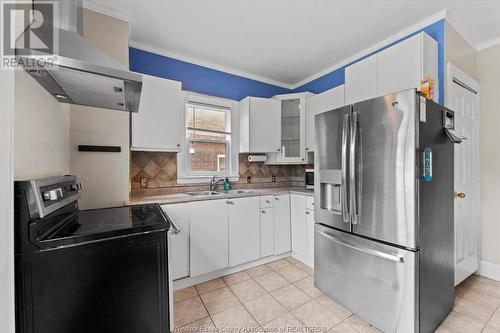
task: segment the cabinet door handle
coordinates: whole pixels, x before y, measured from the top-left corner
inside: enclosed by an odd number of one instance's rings
[[[231,205],[235,204],[234,203],[233,201],[226,201],[226,204]]]
[[[266,200],[265,202],[269,204],[270,202],[270,200]]]
[[[309,215],[311,213],[308,211],[306,211],[306,215]]]
[[[262,210],[261,213],[264,214],[267,212],[264,210]]]
[[[277,197],[274,198],[276,199],[274,200],[279,201],[279,198]]]

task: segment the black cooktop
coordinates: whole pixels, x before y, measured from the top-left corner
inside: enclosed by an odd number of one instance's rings
[[[129,206],[110,208],[86,210],[78,210],[75,215],[54,231],[42,239],[38,239],[38,242],[47,245],[54,246],[73,244],[118,236],[131,234],[160,229],[169,229],[169,223],[168,219],[157,204],[146,204],[148,205]]]

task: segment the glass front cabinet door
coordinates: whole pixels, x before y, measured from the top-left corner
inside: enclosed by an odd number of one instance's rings
[[[281,144],[280,151],[273,156],[269,156],[269,162],[279,164],[305,164],[306,159],[305,152],[305,117],[306,93],[294,94],[279,95],[272,97],[281,101]]]

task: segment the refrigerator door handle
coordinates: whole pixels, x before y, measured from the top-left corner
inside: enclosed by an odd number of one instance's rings
[[[353,225],[359,224],[358,197],[359,199],[357,184],[357,175],[356,173],[358,149],[357,145],[358,131],[358,112],[352,112],[351,125],[350,149],[349,170],[349,176],[350,180],[349,184],[350,204],[351,221]]]
[[[402,256],[388,253],[373,249],[369,248],[356,244],[351,244],[340,239],[321,230],[318,234],[330,240],[348,248],[381,258],[400,263],[404,263],[404,259]]]
[[[349,128],[350,114],[345,114],[344,116],[342,134],[342,145],[341,166],[342,170],[341,175],[341,205],[343,221],[347,223],[350,222],[348,201],[347,190],[347,149]]]

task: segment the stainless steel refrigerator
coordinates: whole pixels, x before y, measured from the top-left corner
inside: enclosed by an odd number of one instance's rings
[[[454,148],[452,142],[458,143],[460,139],[453,135],[454,119],[453,112],[421,96],[413,89],[361,102],[317,115],[315,119],[316,138],[315,157],[315,286],[358,316],[385,332],[432,332],[451,311],[454,301],[454,231],[453,220]]]

